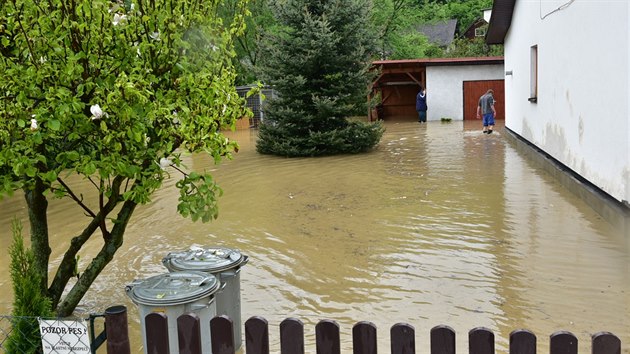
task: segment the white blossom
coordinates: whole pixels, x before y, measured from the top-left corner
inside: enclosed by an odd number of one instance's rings
[[[120,5],[116,3],[114,3],[112,7],[108,9],[108,13],[113,13],[117,12],[120,8]]]
[[[170,166],[171,166],[172,162],[168,159],[163,157],[163,158],[160,159],[159,164],[161,169],[164,170]]]
[[[150,38],[157,41],[160,41],[160,32],[158,31],[154,32],[153,32],[150,34],[149,35]]]
[[[137,56],[138,58],[142,57],[142,54],[140,48],[140,43],[137,41],[136,41],[132,43],[132,48],[135,48],[136,50]]]
[[[42,65],[43,64],[47,62],[47,59],[45,57],[41,56],[40,55],[39,61]]]
[[[91,120],[97,120],[101,119],[104,115],[106,116],[108,115],[104,114],[102,110],[98,104],[91,106],[90,110],[92,114]]]
[[[133,11],[135,9],[135,5],[136,4],[132,3],[130,5],[130,11]]]
[[[116,13],[115,15],[114,13],[114,17],[112,22],[114,26],[121,25],[123,25],[125,21],[126,23],[127,16],[124,14],[120,14]]]
[[[37,120],[35,118],[32,118],[30,122],[31,122],[31,124],[30,129],[33,130],[37,130],[38,128]],[[34,115],[32,116],[34,117]]]

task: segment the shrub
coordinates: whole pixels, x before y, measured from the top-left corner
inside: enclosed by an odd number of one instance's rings
[[[22,226],[18,220],[14,220],[12,224],[13,242],[9,249],[10,259],[10,273],[13,284],[14,298],[12,315],[13,319],[12,324],[13,328],[6,341],[5,346],[8,353],[36,353],[41,352],[41,342],[37,317],[53,317],[51,302],[42,291],[43,276],[38,273],[34,265],[35,259],[33,252],[25,247],[22,235]]]

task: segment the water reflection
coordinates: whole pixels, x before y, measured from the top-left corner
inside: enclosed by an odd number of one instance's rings
[[[398,322],[408,322],[416,328],[417,351],[427,351],[430,327],[446,323],[458,332],[458,350],[465,353],[467,331],[480,325],[496,331],[499,350],[506,350],[509,331],[527,327],[536,333],[543,352],[550,333],[560,329],[572,331],[580,338],[580,351],[590,350],[588,334],[607,329],[621,337],[626,354],[630,349],[630,299],[630,248],[627,236],[612,227],[585,204],[544,173],[535,169],[502,137],[500,128],[492,135],[481,134],[478,124],[390,122],[379,148],[368,154],[307,159],[288,159],[255,154],[255,134],[249,131],[230,133],[242,146],[235,159],[216,166],[206,156],[185,156],[186,165],[197,170],[210,169],[225,193],[220,202],[220,218],[209,224],[192,223],[177,216],[175,209],[178,195],[172,179],[155,195],[153,204],[140,208],[129,228],[124,245],[81,304],[83,310],[99,312],[113,304],[125,304],[129,307],[134,347],[140,352],[139,323],[135,307],[124,294],[124,286],[133,280],[166,272],[159,261],[169,252],[194,246],[215,245],[237,248],[251,258],[241,274],[243,319],[257,314],[270,320],[271,347],[279,345],[277,326],[285,317],[298,317],[306,323],[307,343],[313,344],[314,326],[321,319],[334,319],[340,324],[344,352],[350,349],[352,324],[362,320],[374,321],[379,330],[379,351],[389,352],[389,327]],[[50,221],[57,260],[68,241],[66,230],[80,229],[80,210],[63,203],[54,203],[50,211],[57,219]],[[0,246],[8,247],[10,241],[9,222],[13,215],[26,218],[20,196],[0,202]],[[100,245],[94,241],[82,259],[97,251]],[[11,301],[4,298],[1,307],[8,310]],[[7,274],[7,264],[1,264],[0,273]],[[8,287],[8,279],[0,277],[0,284]]]

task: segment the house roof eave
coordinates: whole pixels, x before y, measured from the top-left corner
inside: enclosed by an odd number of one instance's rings
[[[493,4],[491,16],[488,29],[486,35],[486,44],[503,44],[507,33],[510,27],[515,4],[517,0],[495,0]]]
[[[462,65],[481,65],[504,64],[504,56],[495,56],[493,57],[475,57],[453,58],[432,58],[414,59],[392,60],[379,60],[371,62],[373,67],[384,65],[393,66],[416,67],[439,66]]]

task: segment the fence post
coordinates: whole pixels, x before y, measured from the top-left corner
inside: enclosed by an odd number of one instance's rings
[[[550,354],[578,354],[578,340],[572,333],[564,331],[559,331],[553,333],[550,337]]]
[[[110,307],[105,310],[105,327],[107,342],[107,353],[112,354],[130,354],[130,344],[128,332],[128,326],[127,311],[126,307],[121,305],[122,306],[114,306]]]
[[[592,337],[592,354],[621,354],[621,343],[620,339],[613,334],[608,332],[597,332]]]
[[[269,339],[268,324],[267,320],[261,317],[254,316],[248,319],[245,323],[245,332],[246,354],[269,354]]]
[[[390,331],[391,349],[391,354],[415,354],[415,331],[414,327],[406,323],[400,323],[393,325]]]
[[[177,319],[177,329],[179,350],[181,354],[202,354],[201,331],[200,317],[193,313],[188,313],[179,316]]]
[[[321,320],[316,326],[316,350],[317,354],[340,354],[340,332],[338,324],[334,321],[330,320]]]
[[[145,316],[146,347],[145,350],[147,353],[158,354],[170,354],[169,341],[168,319],[165,314],[154,312]]]
[[[535,335],[531,332],[527,330],[516,330],[511,333],[509,339],[509,354],[536,354],[537,350],[537,340]]]
[[[377,328],[373,323],[365,321],[361,321],[354,325],[353,330],[353,354],[377,354]]]
[[[281,354],[304,354],[304,325],[299,319],[293,318],[287,318],[280,323],[280,350]]]
[[[431,354],[455,354],[455,331],[451,328],[445,325],[441,325],[435,327],[431,329],[430,334],[430,340]]]
[[[212,347],[212,354],[234,354],[235,352],[233,324],[232,320],[225,315],[219,315],[210,320],[210,331]]]
[[[494,335],[492,331],[486,328],[480,327],[473,329],[469,331],[469,354],[494,354],[495,350]]]

